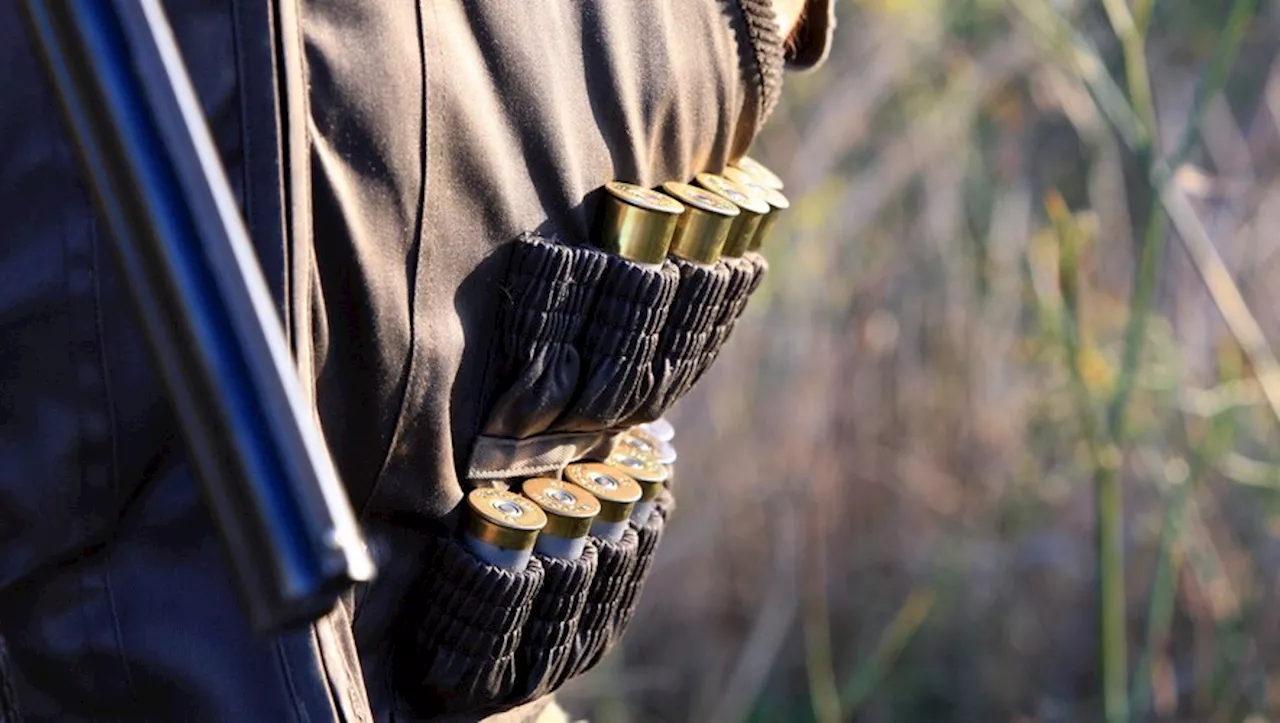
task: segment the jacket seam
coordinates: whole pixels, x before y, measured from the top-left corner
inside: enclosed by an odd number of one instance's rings
[[[409,289],[409,353],[405,365],[404,389],[399,403],[393,428],[373,483],[358,512],[359,517],[369,507],[381,487],[391,465],[394,450],[404,431],[411,401],[411,390],[416,366],[423,362],[419,359],[420,325],[416,312],[420,281],[428,200],[429,162],[428,96],[429,92],[427,31],[422,0],[415,3],[419,49],[421,86],[419,146],[420,189],[414,227],[415,251],[413,255],[413,268],[409,276],[413,281]],[[360,603],[364,601],[362,596],[357,600],[353,621],[359,617]]]
[[[79,463],[79,489],[75,499],[81,510],[98,510],[100,514],[115,515],[119,499],[119,475],[107,360],[105,356],[98,253],[101,234],[96,217],[88,213],[83,233],[67,233],[64,238],[71,358],[78,404],[77,456]],[[82,602],[78,607],[86,641],[89,645],[107,643],[114,648],[114,656],[124,677],[125,686],[137,695],[110,587],[110,578],[101,562],[88,560],[76,574],[76,585],[83,592]],[[77,542],[85,552],[96,547],[93,515],[79,514]],[[103,636],[90,611],[91,607],[104,608],[112,628]],[[91,579],[96,576],[102,587],[96,592]],[[87,191],[81,183],[76,190],[87,196]]]
[[[101,310],[101,276],[98,272],[98,253],[100,230],[97,222],[90,222],[90,240],[91,266],[93,270],[93,326],[102,385],[102,401],[106,410],[109,475],[111,485],[113,510],[120,510],[122,502],[117,430],[118,426],[113,400],[111,374],[105,355],[102,351],[105,347],[105,335]],[[125,651],[124,638],[116,605],[109,566],[103,565],[98,568],[102,581],[104,596],[112,626],[112,632],[123,672],[126,686],[136,698],[137,690],[128,657]]]

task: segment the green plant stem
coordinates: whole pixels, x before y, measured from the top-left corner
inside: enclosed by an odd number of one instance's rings
[[[1107,459],[1098,471],[1095,484],[1100,585],[1100,619],[1101,655],[1105,720],[1109,723],[1124,723],[1129,718],[1129,702],[1127,696],[1127,656],[1123,516],[1123,496],[1116,465],[1119,460]]]
[[[1062,50],[1069,64],[1076,70],[1097,107],[1144,165],[1152,193],[1125,329],[1121,369],[1105,416],[1113,454],[1099,454],[1096,438],[1090,444],[1097,462],[1095,479],[1100,595],[1101,660],[1105,716],[1108,723],[1121,723],[1128,719],[1125,625],[1123,546],[1123,498],[1118,477],[1119,457],[1127,436],[1126,422],[1154,296],[1155,281],[1168,228],[1169,192],[1178,190],[1167,186],[1175,170],[1194,146],[1204,109],[1221,89],[1256,6],[1256,0],[1236,0],[1206,76],[1200,85],[1186,131],[1168,161],[1158,160],[1154,109],[1143,45],[1153,6],[1151,0],[1136,0],[1133,14],[1123,0],[1102,0],[1108,17],[1122,46],[1129,97],[1121,93],[1089,44],[1040,0],[1014,0],[1014,4],[1054,47]],[[1074,320],[1069,320],[1067,341],[1078,349]],[[1226,311],[1240,311],[1233,307],[1223,311],[1229,322],[1249,316],[1237,312],[1233,318]],[[1280,418],[1280,390],[1271,404]],[[1075,349],[1069,349],[1072,365],[1079,367]],[[1185,244],[1186,240],[1186,221],[1179,228]],[[1269,354],[1257,354],[1266,362],[1272,358]]]
[[[1062,319],[1063,338],[1082,432],[1095,469],[1095,508],[1099,578],[1100,659],[1105,720],[1109,723],[1123,723],[1128,720],[1127,659],[1123,516],[1123,493],[1118,476],[1119,450],[1116,445],[1103,442],[1092,399],[1080,369],[1081,341],[1079,314],[1078,256],[1079,236],[1065,207],[1048,203],[1048,212],[1054,223],[1059,241],[1059,281],[1063,296]]]
[[[1112,438],[1118,446],[1127,436],[1127,416],[1145,341],[1147,322],[1151,314],[1158,271],[1161,264],[1168,223],[1157,199],[1152,199],[1148,212],[1147,221],[1139,254],[1139,262],[1134,274],[1134,283],[1130,298],[1129,311],[1124,332],[1121,363],[1115,388],[1107,407],[1107,429]]]
[[[1223,88],[1229,71],[1233,65],[1245,33],[1256,10],[1258,0],[1236,0],[1231,7],[1226,24],[1205,74],[1198,85],[1186,128],[1173,150],[1168,156],[1164,166],[1170,172],[1175,171],[1188,157],[1198,141],[1202,118],[1209,103]],[[1168,179],[1156,179],[1156,189],[1161,189]]]
[[[1133,0],[1133,5],[1132,12],[1135,25],[1139,33],[1145,35],[1149,27],[1154,8],[1154,0]]]
[[[1146,335],[1146,327],[1154,300],[1154,289],[1167,227],[1158,202],[1158,191],[1153,190],[1126,325],[1120,374],[1107,410],[1107,429],[1116,451],[1115,458],[1098,468],[1095,485],[1097,525],[1098,564],[1100,579],[1100,625],[1104,710],[1107,723],[1125,723],[1129,718],[1126,599],[1125,594],[1123,493],[1118,475],[1119,457],[1127,436],[1127,413]],[[1144,167],[1149,167],[1156,152],[1157,125],[1149,72],[1145,57],[1145,29],[1150,16],[1149,10],[1142,9],[1141,22],[1136,22],[1124,0],[1103,0],[1104,7],[1122,47],[1128,95],[1146,142],[1136,150]]]
[[[1155,162],[1156,122],[1145,58],[1143,33],[1150,18],[1150,3],[1138,5],[1139,20],[1132,18],[1121,0],[1103,0],[1123,48],[1129,97],[1148,144],[1134,148],[1149,171],[1152,194],[1126,328],[1121,369],[1114,394],[1107,410],[1108,431],[1118,448],[1127,437],[1127,414],[1154,298],[1154,288],[1168,226],[1163,196],[1173,170],[1181,164],[1197,142],[1200,119],[1210,99],[1220,91],[1256,4],[1256,0],[1237,0],[1232,7],[1229,19],[1205,78],[1200,85],[1186,130],[1167,162]],[[1104,697],[1108,723],[1128,719],[1128,705],[1118,702],[1122,681],[1113,668],[1124,665],[1123,590],[1109,589],[1108,582],[1123,581],[1123,535],[1122,494],[1114,471],[1103,468],[1097,480],[1103,655]],[[1159,592],[1174,583],[1178,562],[1174,553],[1164,545],[1149,606],[1148,656],[1172,610],[1172,595]],[[1178,534],[1177,518],[1184,505],[1175,498],[1167,514],[1168,533]],[[1145,710],[1150,688],[1139,687],[1138,710]]]
[[[1091,394],[1083,378],[1080,360],[1082,346],[1079,320],[1080,304],[1078,281],[1078,252],[1079,240],[1071,218],[1064,205],[1049,203],[1047,209],[1056,231],[1059,243],[1059,286],[1063,301],[1062,305],[1061,330],[1078,418],[1083,438],[1095,469],[1099,469],[1104,463],[1101,447],[1101,431],[1097,422]]]
[[[1173,529],[1176,524],[1174,509],[1171,504],[1162,523],[1160,545],[1148,603],[1145,647],[1137,659],[1130,702],[1132,708],[1140,716],[1149,710],[1158,657],[1167,640],[1173,614],[1175,583],[1181,568],[1182,559],[1174,547],[1177,543]]]
[[[1182,550],[1187,504],[1206,468],[1207,453],[1201,449],[1193,449],[1186,478],[1177,482],[1173,489],[1162,521],[1157,560],[1149,594],[1144,648],[1137,661],[1130,699],[1132,708],[1141,715],[1149,710],[1158,656],[1167,643],[1175,606],[1175,592],[1184,557]],[[1184,440],[1186,436],[1185,426],[1179,424]]]
[[[1103,0],[1103,5],[1111,25],[1121,44],[1124,61],[1129,100],[1149,139],[1154,139],[1156,130],[1154,105],[1145,53],[1145,22],[1141,27],[1135,20],[1124,0]]]
[[[802,620],[805,645],[805,659],[810,695],[810,703],[816,723],[837,723],[842,720],[841,703],[835,680],[831,648],[830,615],[827,598],[827,557],[824,539],[818,534],[813,534],[822,527],[815,523],[808,542],[810,571],[806,578],[807,587],[803,602],[806,608]]]
[[[936,593],[931,589],[924,588],[912,591],[893,619],[881,634],[876,647],[868,659],[859,664],[840,692],[841,708],[851,717],[860,709],[876,686],[888,672],[896,659],[928,617],[936,601]]]

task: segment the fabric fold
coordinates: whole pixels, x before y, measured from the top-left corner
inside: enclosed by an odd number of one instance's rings
[[[617,427],[630,416],[649,394],[654,384],[652,365],[659,338],[680,278],[679,270],[669,261],[659,268],[647,267],[616,256],[607,256],[606,267],[598,282],[598,292],[589,318],[584,325],[579,345],[582,361],[581,385],[573,402],[550,430],[560,432],[605,430]]]
[[[489,385],[491,403],[483,431],[492,436],[523,439],[545,431],[572,400],[582,371],[582,357],[574,342],[579,337],[608,258],[599,250],[555,243],[529,234],[514,242],[507,272],[501,289]]]
[[[539,435],[519,440],[481,435],[474,442],[467,471],[467,479],[474,486],[487,481],[504,481],[539,476],[559,477],[567,465],[580,460],[607,454],[612,447],[613,434],[601,431]]]

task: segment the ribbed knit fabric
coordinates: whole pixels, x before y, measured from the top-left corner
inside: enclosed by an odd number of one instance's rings
[[[720,309],[720,315],[716,320],[710,337],[698,364],[696,373],[690,378],[685,387],[685,392],[701,378],[711,366],[729,335],[738,316],[742,313],[753,289],[759,285],[767,265],[759,254],[750,252],[739,258],[723,258],[719,263],[725,267],[731,275],[724,303]]]
[[[751,74],[759,95],[759,124],[763,125],[775,106],[780,96],[784,55],[784,46],[771,0],[736,0],[744,22],[743,29],[752,49],[750,68],[745,69]]]
[[[614,631],[615,638],[611,641],[611,645],[618,641],[626,630],[636,611],[643,586],[647,578],[654,559],[654,554],[659,543],[668,518],[675,506],[674,497],[669,491],[663,490],[647,520],[641,525],[632,520],[631,524],[638,537],[637,556],[621,592],[621,600],[618,611],[619,618]]]
[[[656,420],[678,399],[697,372],[699,363],[714,333],[717,320],[723,315],[731,276],[727,266],[704,266],[673,257],[672,262],[679,271],[680,281],[659,340],[653,364],[654,384],[646,400],[628,419],[628,425]]]
[[[660,268],[648,268],[616,256],[607,256],[606,266],[598,284],[598,293],[578,343],[583,365],[578,394],[563,417],[554,424],[551,431],[594,431],[616,427],[631,415],[647,397],[654,384],[652,366],[660,335],[679,282],[679,273],[670,261]]]
[[[572,661],[567,669],[569,678],[593,667],[609,649],[618,636],[615,631],[621,624],[620,611],[628,580],[637,561],[639,538],[635,530],[628,528],[620,540],[614,541],[596,538],[593,542],[597,545],[599,556],[597,569],[589,590],[575,639]]]
[[[545,431],[569,404],[581,371],[581,357],[575,344],[592,303],[607,257],[594,249],[557,244],[534,236],[524,236],[513,245],[508,270],[499,292],[498,319],[489,386],[491,403],[484,434],[521,439]]]
[[[543,585],[533,603],[532,610],[516,656],[520,676],[514,695],[514,701],[532,700],[556,690],[567,678],[567,668],[590,586],[596,572],[599,554],[593,542],[589,541],[580,559],[573,560],[539,557],[545,572]]]
[[[484,565],[454,539],[438,538],[420,588],[408,599],[406,607],[415,613],[404,617],[410,626],[405,632],[405,644],[398,645],[394,669],[400,691],[417,712],[436,715],[497,708],[513,690],[517,676],[516,654],[536,596],[545,576],[541,562],[535,557],[521,573]]]
[[[744,307],[751,294],[754,294],[761,284],[769,269],[769,265],[766,258],[763,254],[754,251],[744,254],[744,258],[752,265],[752,276],[748,291],[748,298],[741,301]],[[742,309],[738,309],[738,315],[740,315]]]
[[[632,616],[668,514],[675,505],[671,493],[664,491],[647,523],[630,525],[619,541],[591,538],[580,559],[571,561],[535,555],[524,572],[515,572],[484,564],[452,538],[434,538],[420,586],[406,599],[406,628],[401,631],[393,668],[397,685],[415,715],[448,716],[470,711],[493,712],[534,700],[556,690],[569,679],[593,667],[620,640]]]

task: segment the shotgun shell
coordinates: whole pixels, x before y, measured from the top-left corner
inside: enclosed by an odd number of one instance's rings
[[[739,168],[732,166],[727,166],[721,174],[724,178],[740,186],[749,190],[754,186],[763,189],[764,185],[759,181],[757,177]]]
[[[660,418],[655,421],[639,425],[640,428],[648,432],[660,440],[665,441],[672,441],[675,435],[675,430],[671,423],[664,418]]]
[[[599,245],[605,250],[641,264],[660,266],[665,259],[678,222],[685,209],[683,205],[666,194],[619,181],[612,181],[604,185],[605,193],[602,201]]]
[[[739,207],[740,213],[730,230],[721,255],[728,257],[739,257],[746,251],[761,221],[768,213],[770,208],[764,200],[751,196],[747,190],[719,175],[708,173],[699,173],[695,178],[697,185],[730,201]]]
[[[666,465],[674,464],[677,459],[677,453],[675,447],[669,442],[661,440],[645,429],[637,426],[617,436],[612,447],[611,453],[629,453],[639,456],[652,458],[661,464]]]
[[[767,240],[782,213],[791,207],[789,199],[779,190],[764,187],[764,198],[771,208],[770,212],[761,222],[749,246],[749,250],[759,250]]]
[[[642,495],[631,515],[633,519],[642,523],[647,520],[655,505],[655,501],[661,492],[670,475],[666,467],[655,458],[616,451],[606,459],[605,464],[624,472],[637,482],[642,490]]]
[[[784,190],[783,181],[767,167],[746,155],[729,165],[735,167],[749,174],[757,179],[757,183],[763,187],[778,190]]]
[[[565,476],[568,481],[581,487],[594,496],[600,504],[600,510],[591,526],[590,535],[612,540],[620,539],[625,531],[632,512],[643,493],[639,484],[624,472],[608,465],[599,463],[580,463],[567,466]]]
[[[738,207],[722,197],[703,189],[683,183],[671,181],[663,184],[662,190],[685,205],[685,210],[680,217],[669,250],[669,254],[697,263],[711,265],[719,258],[734,221],[741,214]]]
[[[467,495],[469,513],[463,539],[470,550],[479,558],[490,565],[516,571],[524,570],[531,556],[539,531],[548,523],[545,513],[531,501],[513,492],[492,488],[477,488]]]
[[[584,489],[571,483],[549,478],[533,478],[523,482],[522,493],[545,513],[548,524],[539,532],[533,551],[544,556],[574,560],[581,556],[594,518],[600,512],[601,506],[597,499]]]
[[[725,170],[725,177],[745,188],[749,194],[767,203],[770,209],[766,216],[761,220],[753,237],[748,245],[748,250],[759,250],[772,231],[782,213],[791,207],[787,197],[779,190],[771,188],[759,183],[750,175],[739,169],[731,167]]]

